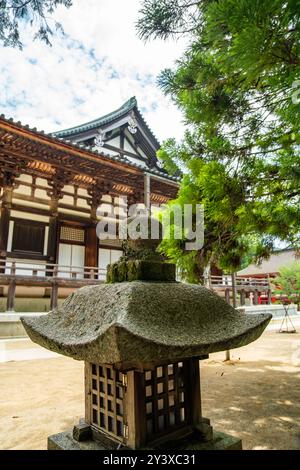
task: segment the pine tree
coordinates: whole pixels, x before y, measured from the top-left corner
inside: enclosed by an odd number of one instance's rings
[[[273,280],[273,284],[275,288],[273,292],[275,294],[285,298],[290,302],[298,304],[300,301],[300,262],[294,262],[293,264],[286,266],[281,267],[279,271],[279,275]]]
[[[48,45],[51,45],[51,38],[54,34],[54,30],[63,32],[61,24],[55,21],[53,25],[50,25],[49,15],[52,15],[54,11],[58,6],[62,5],[68,8],[72,5],[72,0],[0,0],[0,44],[6,47],[17,47],[22,50],[22,42],[20,36],[20,25],[25,22],[29,23],[34,31],[33,35],[34,39],[38,39],[44,42]]]
[[[290,245],[299,246],[300,198],[300,137],[299,133],[300,115],[300,53],[299,30],[300,0],[204,0],[196,2],[185,0],[144,0],[137,28],[140,36],[148,41],[151,37],[165,38],[185,34],[190,38],[189,46],[174,68],[162,71],[158,80],[160,86],[183,112],[187,130],[182,143],[171,139],[165,142],[158,154],[170,172],[182,171],[185,175],[180,188],[179,201],[203,203],[205,212],[205,244],[200,253],[185,253],[178,240],[165,241],[162,247],[168,254],[185,266],[186,272],[194,278],[212,260],[221,267],[230,270],[238,268],[250,251],[256,261],[268,255],[279,238]],[[255,251],[251,245],[255,238]]]

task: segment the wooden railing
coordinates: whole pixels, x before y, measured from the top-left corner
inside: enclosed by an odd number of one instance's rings
[[[235,277],[236,283],[236,289],[251,288],[257,288],[261,289],[264,288],[268,289],[270,286],[269,278],[265,277],[266,278],[252,278],[250,277],[246,278],[238,276]],[[225,287],[232,288],[232,279],[230,275],[216,276],[213,275],[208,277],[207,282],[209,286],[214,287],[227,288]]]
[[[238,306],[238,302],[242,307],[246,302],[246,297],[250,297],[252,303],[256,305],[260,302],[271,304],[272,300],[272,293],[270,281],[268,277],[262,278],[254,278],[248,277],[246,278],[234,275],[213,276],[213,275],[204,280],[204,283],[207,287],[220,293],[224,293],[226,301],[236,307]]]
[[[86,285],[92,285],[100,282],[104,282],[106,278],[106,269],[95,267],[82,266],[84,267],[69,266],[37,261],[28,261],[8,258],[10,259],[0,260],[0,285],[8,285],[7,302],[7,311],[14,311],[16,286],[47,287],[51,288],[50,304],[51,308],[56,308],[58,300],[58,288],[62,287],[77,288]],[[234,292],[238,293],[240,297],[240,304],[244,305],[247,292],[253,292],[253,302],[258,303],[259,293],[266,293],[269,304],[271,301],[271,290],[269,278],[246,278],[235,276],[235,287],[232,286],[232,277],[228,275],[218,276],[213,275],[204,280],[204,284],[209,288],[213,290],[225,292],[225,297],[228,303],[235,296]]]
[[[62,287],[77,288],[86,285],[92,285],[100,282],[104,282],[106,278],[106,269],[95,267],[81,267],[60,265],[43,262],[28,261],[13,259],[8,259],[4,260],[0,260],[0,285],[8,285],[7,304],[7,311],[14,311],[16,286],[47,287],[51,287],[51,296],[50,304],[51,308],[56,308],[58,299],[58,288]]]
[[[59,279],[69,279],[76,280],[85,278],[105,280],[106,273],[106,269],[95,267],[81,266],[72,266],[53,264],[30,261],[11,259],[0,260],[0,278],[10,275],[13,276],[28,277],[33,278],[47,276],[55,277]]]

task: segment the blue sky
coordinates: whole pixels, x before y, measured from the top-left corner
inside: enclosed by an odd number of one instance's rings
[[[139,107],[152,130],[161,141],[169,137],[179,138],[183,135],[182,115],[162,93],[156,85],[156,77],[163,68],[172,66],[175,60],[179,58],[185,47],[185,40],[163,42],[155,41],[145,44],[136,37],[135,25],[141,0],[73,0],[73,6],[69,10],[61,8],[55,13],[54,18],[62,23],[67,36],[55,38],[51,48],[37,41],[33,41],[29,25],[22,32],[24,44],[23,51],[7,48],[0,48],[0,113],[47,132],[64,128],[94,119],[117,108],[134,94],[138,98]]]

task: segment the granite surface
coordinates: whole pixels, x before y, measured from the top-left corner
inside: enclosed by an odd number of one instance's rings
[[[171,446],[165,445],[162,450],[171,450],[176,451],[183,450],[242,450],[242,441],[238,438],[224,433],[218,432],[214,432],[213,440],[209,442],[203,442],[199,439],[193,438],[186,441],[178,442],[176,446]],[[71,430],[54,435],[48,437],[48,450],[108,450],[108,448],[91,439],[82,442],[78,442],[73,439]],[[144,450],[157,450],[148,445]],[[122,450],[127,448],[121,446],[121,450],[116,454],[121,456]],[[110,446],[109,450],[113,450]]]
[[[245,315],[234,309],[216,294],[204,287],[190,284],[135,281],[84,287],[71,294],[60,307],[42,317],[21,317],[22,322],[30,338],[43,347],[67,356],[96,363],[114,364],[120,368],[141,367],[143,363],[160,362],[205,355],[213,352],[241,347],[255,340],[261,335],[271,318],[270,314]]]

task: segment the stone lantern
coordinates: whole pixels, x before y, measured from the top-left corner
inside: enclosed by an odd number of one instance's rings
[[[185,284],[175,281],[175,265],[161,261],[151,248],[142,245],[135,252],[108,268],[108,283],[84,287],[75,292],[59,307],[44,317],[21,319],[29,336],[33,341],[50,350],[85,362],[85,418],[71,431],[48,437],[48,449],[115,449],[119,448],[142,449],[219,449],[224,448],[241,449],[241,441],[237,438],[212,431],[209,419],[202,417],[201,405],[199,360],[207,358],[210,353],[240,347],[258,339],[270,320],[271,314],[247,315],[239,313],[216,294],[201,286]]]

